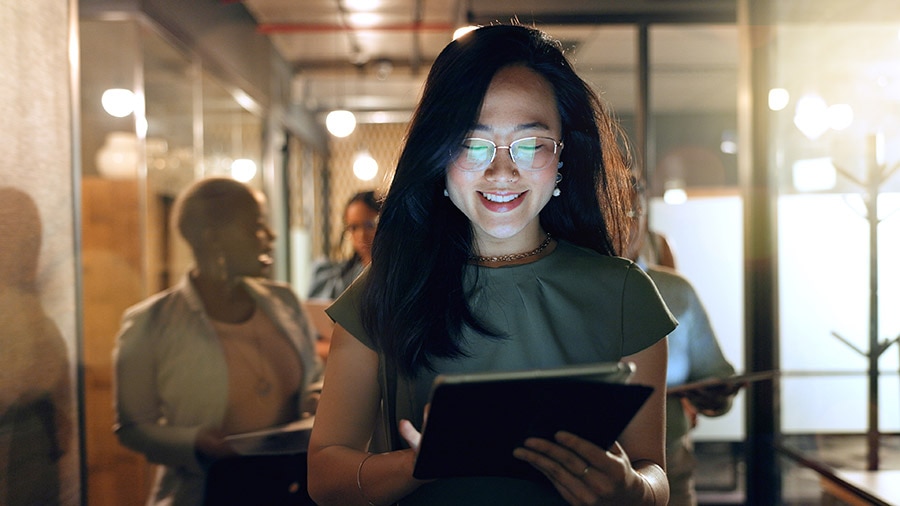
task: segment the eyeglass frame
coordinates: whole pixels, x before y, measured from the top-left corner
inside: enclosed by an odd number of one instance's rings
[[[541,139],[550,140],[553,144],[554,148],[553,155],[559,155],[564,147],[564,143],[562,139],[557,140],[551,137],[539,136],[527,136],[512,141],[507,145],[504,146],[498,145],[491,140],[478,137],[467,137],[462,140],[461,147],[467,141],[472,140],[483,141],[488,143],[494,147],[493,151],[489,161],[482,168],[476,169],[466,169],[458,166],[456,162],[460,155],[459,153],[453,153],[451,163],[464,172],[478,172],[486,170],[492,164],[496,157],[497,151],[502,148],[506,149],[511,160],[517,169],[521,170],[538,172],[546,169],[552,164],[548,163],[546,166],[539,168],[521,168],[512,153],[511,146],[521,141],[531,139]]]
[[[373,220],[368,220],[362,223],[357,223],[345,225],[343,232],[347,234],[353,234],[357,232],[357,231],[370,232],[377,230],[378,220],[377,218]]]

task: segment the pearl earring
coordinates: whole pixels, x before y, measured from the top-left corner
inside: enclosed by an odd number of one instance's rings
[[[559,197],[561,195],[561,191],[558,186],[553,190],[552,194],[554,198],[555,197]],[[562,174],[559,172],[557,172],[556,179],[557,186],[562,179]],[[562,163],[562,162],[558,163],[561,167]]]
[[[445,197],[449,197],[449,193],[447,189],[446,188],[443,190],[443,194]]]

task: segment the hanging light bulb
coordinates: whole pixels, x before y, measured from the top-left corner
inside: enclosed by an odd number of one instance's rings
[[[326,126],[329,132],[333,135],[341,138],[346,137],[354,131],[356,124],[356,120],[355,116],[351,111],[345,110],[333,110],[326,117]]]
[[[235,159],[231,164],[231,175],[233,179],[245,183],[249,182],[256,176],[257,170],[256,163],[251,159]]]
[[[104,91],[101,97],[101,103],[105,111],[112,116],[121,118],[127,116],[133,112],[135,108],[135,95],[131,90],[119,88],[112,88]]]
[[[362,151],[358,153],[353,165],[353,171],[355,176],[359,179],[364,181],[368,181],[374,178],[378,171],[378,166],[377,162],[368,151]]]

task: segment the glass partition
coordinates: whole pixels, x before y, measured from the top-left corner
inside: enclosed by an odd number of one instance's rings
[[[172,205],[179,192],[199,177],[230,175],[262,190],[262,119],[244,107],[252,101],[205,66],[200,58],[142,18],[115,21],[81,20],[82,82],[82,233],[86,442],[89,504],[98,505],[142,504],[148,495],[153,469],[144,458],[121,447],[113,434],[112,352],[121,316],[127,307],[176,283],[189,267],[192,259],[185,244],[168,230]],[[111,101],[108,89],[117,89]]]
[[[743,209],[737,178],[737,101],[738,37],[736,25],[652,25],[649,31],[650,129],[652,141],[648,169],[649,227],[666,238],[673,252],[676,269],[691,281],[707,311],[725,357],[740,371],[743,367]],[[743,402],[739,396],[728,415],[717,418],[704,418],[694,433],[695,440],[743,440]]]

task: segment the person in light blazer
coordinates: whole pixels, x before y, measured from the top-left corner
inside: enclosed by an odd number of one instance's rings
[[[274,234],[268,225],[263,197],[241,183],[223,178],[200,180],[180,195],[175,207],[174,223],[191,248],[196,263],[177,285],[129,308],[124,314],[115,352],[115,433],[122,444],[161,465],[148,503],[178,506],[203,505],[206,471],[213,462],[236,454],[224,438],[230,434],[259,430],[295,421],[314,409],[314,399],[306,390],[319,377],[321,366],[314,349],[314,334],[290,286],[264,278],[270,268]]]

